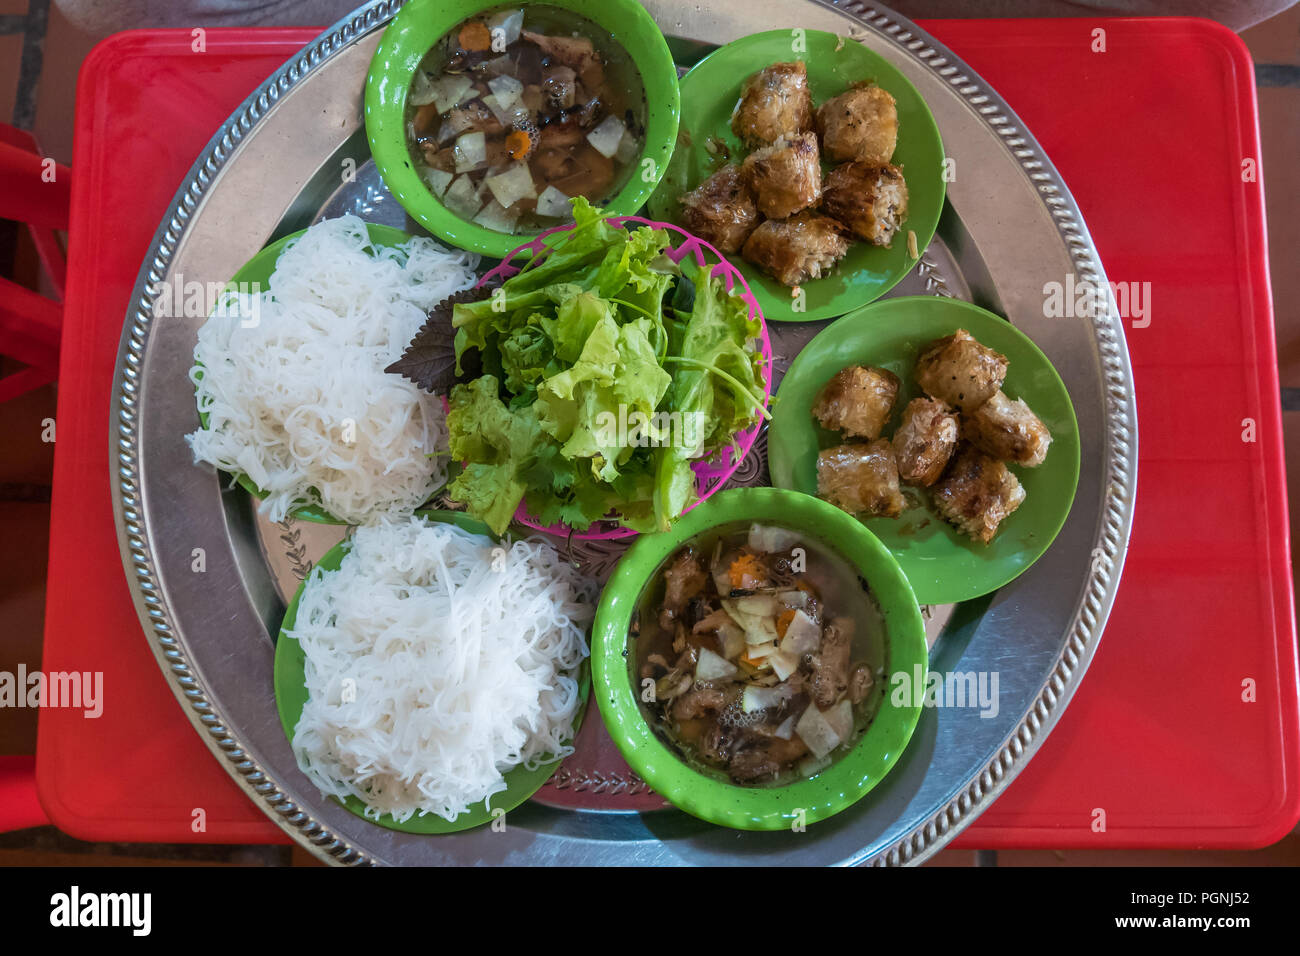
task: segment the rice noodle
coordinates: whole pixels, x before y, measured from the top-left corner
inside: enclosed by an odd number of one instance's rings
[[[427,456],[446,449],[447,431],[441,401],[403,378],[382,371],[400,355],[437,301],[474,283],[478,256],[446,249],[429,239],[415,238],[396,248],[372,245],[362,220],[349,215],[313,226],[281,252],[267,290],[256,296],[230,294],[200,328],[190,377],[195,383],[200,411],[209,415],[207,426],[187,436],[196,459],[231,473],[244,473],[267,495],[261,509],[275,522],[299,505],[312,504],[349,523],[365,523],[384,513],[409,514],[444,484],[446,459]]]
[[[291,740],[301,770],[326,794],[361,798],[370,818],[389,812],[398,822],[430,812],[449,820],[506,788],[503,775],[519,765],[531,768],[566,757],[578,704],[577,670],[588,654],[585,635],[593,614],[590,584],[541,537],[499,544],[451,525],[416,517],[394,523],[385,520],[357,530],[337,572],[314,570],[303,590],[292,632],[305,651],[308,699]]]

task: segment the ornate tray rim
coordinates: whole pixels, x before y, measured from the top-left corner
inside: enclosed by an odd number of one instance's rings
[[[141,495],[140,442],[144,358],[154,314],[150,288],[163,281],[182,238],[225,163],[280,99],[339,51],[383,26],[402,5],[402,0],[372,0],[324,32],[280,68],[242,103],[204,149],[169,207],[143,263],[123,329],[110,414],[111,481],[120,548],[133,600],[160,666],[190,721],[240,786],[287,833],[321,859],[335,864],[380,864],[387,862],[354,846],[314,818],[310,810],[293,802],[248,754],[226,723],[191,663],[190,650],[176,632],[158,577],[148,526],[148,508]],[[1090,316],[1103,378],[1105,436],[1104,490],[1089,571],[1065,643],[1031,707],[981,770],[938,809],[903,836],[866,857],[864,850],[842,862],[894,865],[917,864],[946,845],[1000,794],[1042,743],[1071,698],[1091,660],[1116,594],[1132,520],[1136,482],[1137,424],[1130,365],[1120,317],[1112,296],[1105,294],[1105,308]],[[1033,185],[1059,233],[1078,278],[1104,290],[1109,288],[1098,256],[1076,204],[1052,164],[999,95],[945,47],[893,11],[855,0],[839,3],[808,1],[851,17],[940,78],[997,135]]]

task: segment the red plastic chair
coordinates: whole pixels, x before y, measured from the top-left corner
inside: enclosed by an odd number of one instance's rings
[[[7,278],[0,277],[0,354],[14,358],[28,367],[0,379],[0,403],[57,379],[62,317],[62,300],[66,277],[66,259],[55,230],[68,230],[71,170],[43,157],[32,134],[0,123],[0,218],[26,224],[43,266],[55,290],[57,302],[28,289]]]
[[[51,824],[38,799],[35,778],[35,757],[28,755],[14,756],[0,756],[0,833]]]
[[[71,174],[69,168],[45,161],[32,134],[0,123],[0,217],[26,224],[44,269],[52,283],[59,301],[52,300],[0,276],[0,353],[18,360],[28,367],[0,378],[0,403],[57,379],[66,261],[56,231],[68,229]],[[35,780],[35,757],[27,755],[0,757],[0,832],[45,825],[50,823],[38,799]]]

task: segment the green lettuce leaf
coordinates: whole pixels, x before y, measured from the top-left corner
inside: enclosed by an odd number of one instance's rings
[[[466,504],[470,512],[484,521],[499,535],[505,531],[528,487],[532,469],[545,451],[549,440],[537,419],[535,405],[511,410],[498,397],[499,384],[495,376],[485,375],[473,381],[453,388],[449,401],[450,452],[454,460],[466,462],[464,469],[449,486],[449,493],[456,500]]]
[[[466,463],[449,492],[499,533],[506,528],[521,499],[538,520],[584,529],[612,513],[637,530],[666,529],[696,494],[692,462],[715,453],[756,420],[762,392],[761,363],[750,343],[759,330],[742,299],[728,293],[706,268],[692,267],[689,277],[664,253],[670,240],[663,230],[613,228],[584,200],[574,200],[575,229],[558,235],[555,244],[483,301],[455,304],[452,314],[458,366],[477,350],[484,375],[452,390],[449,418],[452,458]]]
[[[734,440],[734,435],[757,422],[763,390],[761,355],[746,344],[760,333],[759,323],[749,318],[747,303],[737,295],[726,292],[720,279],[712,278],[707,267],[700,267],[695,274],[692,310],[682,333],[674,342],[674,354],[665,360],[674,371],[670,407],[679,417],[681,439],[662,448],[656,472],[655,517],[659,529],[664,531],[693,499],[695,488],[690,462],[696,458],[712,456]]]

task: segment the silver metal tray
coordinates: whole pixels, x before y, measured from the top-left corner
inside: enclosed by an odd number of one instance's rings
[[[996,93],[941,45],[895,13],[870,4],[750,0],[738,11],[677,0],[646,0],[680,60],[690,62],[711,47],[759,30],[802,27],[836,32],[861,41],[893,62],[921,92],[935,115],[955,174],[937,236],[913,272],[891,294],[954,295],[1002,313],[1035,340],[1059,370],[1075,405],[1082,441],[1082,469],[1073,511],[1055,543],[1034,567],[995,595],[955,607],[927,608],[933,670],[998,676],[997,708],[927,707],[911,743],[893,772],[855,807],[800,833],[744,833],[718,828],[668,808],[623,766],[595,719],[587,719],[578,750],[534,800],[511,812],[505,828],[434,837],[399,834],[361,820],[319,794],[298,770],[275,711],[271,677],[274,642],[287,594],[342,530],[290,521],[273,525],[258,516],[250,499],[211,470],[194,466],[183,437],[198,425],[188,374],[200,319],[154,319],[152,290],[161,282],[223,283],[266,242],[328,216],[352,211],[371,221],[411,226],[370,165],[360,111],[364,75],[383,28],[401,3],[375,0],[331,28],[267,80],[231,117],[197,160],[161,226],[139,276],[122,336],[111,414],[114,505],[126,573],[152,650],[189,719],[237,782],[285,831],[326,861],[348,864],[904,864],[920,862],[941,848],[985,809],[1032,756],[1070,700],[1096,648],[1118,584],[1132,516],[1137,440],[1132,378],[1120,318],[1111,299],[1092,317],[1044,318],[1044,284],[1073,279],[1108,288],[1095,248],[1061,177]],[[772,324],[778,376],[822,323]],[[603,578],[619,555],[616,545],[577,547],[588,572]],[[747,485],[767,482],[762,440],[733,480]],[[193,571],[195,548],[205,551],[206,571]]]

